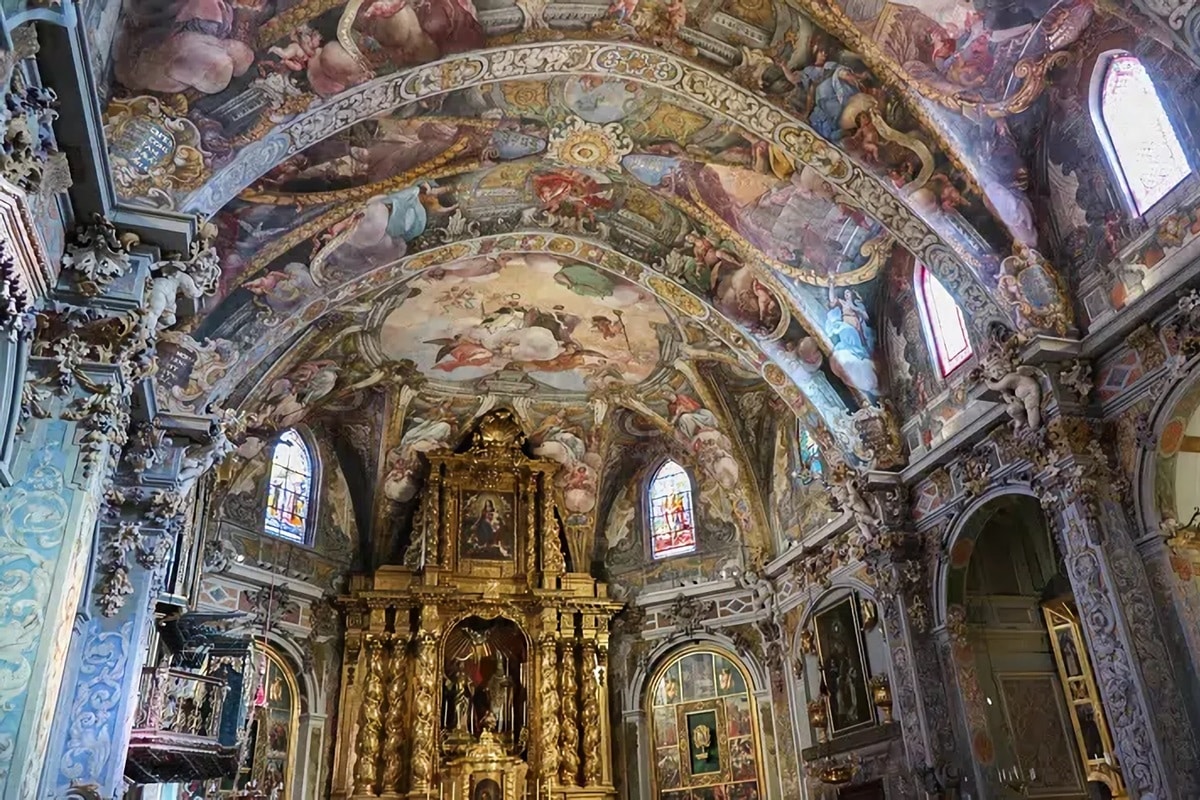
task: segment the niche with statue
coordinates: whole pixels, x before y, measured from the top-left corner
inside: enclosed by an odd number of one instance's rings
[[[444,751],[458,754],[488,731],[498,738],[508,751],[524,750],[527,718],[526,674],[529,648],[526,636],[515,622],[504,618],[487,620],[476,616],[464,620],[453,627],[446,637],[443,656],[441,713]]]

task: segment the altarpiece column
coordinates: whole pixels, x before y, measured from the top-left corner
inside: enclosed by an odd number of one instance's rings
[[[611,741],[603,664],[610,621],[622,605],[608,598],[607,586],[585,574],[567,573],[562,542],[560,499],[552,481],[557,464],[525,454],[523,432],[511,411],[497,410],[481,418],[464,452],[433,455],[405,566],[382,566],[372,575],[355,577],[346,598],[348,660],[353,659],[358,674],[343,683],[341,705],[355,720],[339,728],[334,780],[336,798],[401,797],[447,800],[506,800],[615,797],[606,749]]]

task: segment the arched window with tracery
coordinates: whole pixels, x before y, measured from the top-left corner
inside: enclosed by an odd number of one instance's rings
[[[914,277],[922,325],[940,377],[945,378],[972,357],[972,349],[964,318],[957,304],[935,275],[922,264],[918,263],[914,271]]]
[[[281,433],[273,448],[272,452],[264,515],[264,530],[268,534],[300,543],[307,542],[312,514],[315,477],[315,460],[309,446],[296,430],[288,429]]]
[[[1097,129],[1125,199],[1134,214],[1143,215],[1185,179],[1192,171],[1181,144],[1152,79],[1141,61],[1130,53],[1118,51],[1098,60],[1093,81],[1093,112]]]
[[[761,757],[750,679],[742,664],[731,654],[715,649],[697,647],[686,650],[668,658],[656,671],[649,685],[648,707],[653,748],[652,783],[655,800],[683,800],[700,797],[722,797],[731,800],[755,800],[763,796],[760,780]]]
[[[674,461],[668,460],[658,468],[648,486],[648,501],[652,556],[657,559],[695,551],[697,543],[692,500],[692,483],[686,471]]]

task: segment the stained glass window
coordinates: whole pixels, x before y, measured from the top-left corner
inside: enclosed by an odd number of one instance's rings
[[[731,654],[707,650],[693,650],[672,658],[657,671],[648,688],[653,748],[653,782],[656,800],[694,800],[698,798],[723,798],[729,800],[757,800],[761,797],[757,732],[750,685],[746,672]]]
[[[649,486],[649,497],[652,552],[654,558],[661,558],[693,551],[697,547],[692,502],[692,488],[690,480],[684,469],[673,461],[668,460],[659,468]]]
[[[307,445],[296,431],[288,429],[281,434],[273,450],[267,496],[264,525],[266,533],[299,542],[306,541],[314,474],[312,457]]]
[[[1174,129],[1166,114],[1152,80],[1140,60],[1127,53],[1111,58],[1106,65],[1100,97],[1100,112],[1116,170],[1124,182],[1138,214],[1143,214],[1189,175],[1191,170]]]
[[[801,424],[798,437],[799,462],[798,476],[801,482],[806,485],[821,477],[823,473],[823,466],[818,445],[810,430]]]
[[[963,316],[957,304],[937,278],[923,265],[917,264],[915,277],[924,329],[934,352],[940,375],[945,378],[972,356],[972,350]]]

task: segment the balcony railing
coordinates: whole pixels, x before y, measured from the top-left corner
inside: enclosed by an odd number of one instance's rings
[[[226,777],[236,773],[238,752],[237,746],[223,745],[220,740],[220,726],[228,687],[223,679],[164,666],[144,669],[141,677],[140,700],[133,728],[125,774],[137,783],[170,782]]]
[[[134,728],[139,729],[217,738],[227,687],[223,680],[182,670],[160,667],[144,669],[141,681],[141,699]]]

